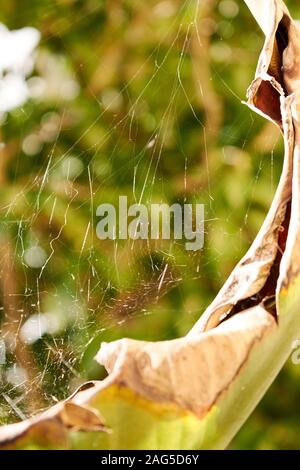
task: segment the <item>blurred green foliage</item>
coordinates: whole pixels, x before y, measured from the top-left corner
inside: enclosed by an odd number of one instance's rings
[[[100,343],[125,336],[150,340],[170,339],[185,334],[215,295],[236,263],[248,248],[267,212],[281,171],[282,143],[277,129],[241,104],[254,73],[263,38],[259,29],[242,1],[116,0],[12,0],[1,3],[0,20],[11,30],[33,25],[41,32],[42,38],[36,54],[35,69],[28,81],[32,96],[24,106],[2,116],[0,161],[1,241],[1,322],[7,349],[7,362],[2,368],[1,423],[16,421],[66,396],[84,380],[102,377],[105,372],[92,360]],[[130,202],[199,202],[205,204],[205,245],[202,251],[188,253],[179,241],[101,241],[96,238],[96,207],[103,202],[117,203],[119,195],[127,195]],[[299,448],[298,437],[300,426],[297,398],[300,387],[300,368],[289,363],[232,444],[232,448]],[[30,317],[47,314],[57,324],[28,346],[19,331]],[[293,14],[300,16],[300,8],[294,0],[289,5]],[[161,290],[157,287],[166,268]]]

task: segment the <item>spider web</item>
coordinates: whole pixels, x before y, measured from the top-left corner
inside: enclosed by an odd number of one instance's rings
[[[281,162],[277,131],[240,105],[252,77],[261,41],[259,31],[251,32],[243,39],[241,25],[250,21],[248,12],[232,0],[223,0],[217,8],[216,2],[164,0],[130,5],[125,1],[105,7],[91,1],[86,12],[80,1],[71,22],[67,11],[57,12],[51,2],[40,11],[41,17],[52,18],[54,33],[44,35],[37,53],[35,71],[29,80],[33,98],[23,107],[2,118],[5,168],[2,172],[1,229],[1,287],[2,335],[6,350],[6,363],[1,365],[1,422],[11,422],[26,418],[67,396],[85,380],[104,377],[105,371],[92,360],[101,342],[128,336],[151,340],[170,339],[186,333],[214,296],[255,235],[266,212],[277,182]],[[99,240],[96,236],[96,207],[102,203],[117,203],[119,195],[126,195],[131,203],[150,203],[199,202],[205,204],[205,245],[202,251],[188,252],[180,240]],[[32,13],[29,5],[21,15],[22,27]],[[236,22],[238,12],[242,19]]]

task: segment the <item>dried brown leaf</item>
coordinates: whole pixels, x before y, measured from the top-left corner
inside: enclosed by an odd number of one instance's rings
[[[282,297],[298,279],[300,271],[300,104],[299,94],[300,66],[300,34],[287,9],[281,0],[245,0],[264,32],[266,37],[254,79],[248,91],[248,106],[278,125],[284,135],[285,151],[282,175],[272,204],[266,219],[248,252],[238,264],[217,296],[187,336],[170,341],[148,342],[126,339],[103,345],[97,357],[106,367],[110,375],[104,381],[96,383],[85,390],[81,389],[69,399],[37,417],[19,424],[0,429],[0,446],[23,446],[25,438],[37,442],[47,439],[41,445],[50,445],[53,441],[67,447],[67,433],[68,429],[88,431],[104,429],[101,417],[96,412],[96,401],[103,391],[115,386],[128,390],[135,396],[160,405],[169,404],[202,420],[206,418],[215,406],[222,407],[223,399],[227,399],[225,408],[236,399],[244,405],[243,415],[229,420],[227,437],[218,439],[225,445],[246,418],[279,371],[289,353],[289,344],[300,331],[300,321],[295,321],[292,315],[284,327],[284,342],[280,333],[282,328],[280,306]],[[273,340],[279,351],[271,371]],[[253,391],[253,395],[240,397],[243,387]],[[262,364],[253,364],[253,358],[257,360],[263,351]],[[255,389],[251,382],[255,380],[259,384]],[[256,377],[267,370],[268,374]],[[241,375],[244,386],[239,382]]]

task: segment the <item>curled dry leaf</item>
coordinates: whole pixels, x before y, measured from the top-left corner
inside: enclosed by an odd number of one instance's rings
[[[39,416],[33,418],[10,426],[3,426],[0,430],[0,436],[1,448],[11,448],[12,442],[14,448],[41,447],[65,448],[69,446],[68,437],[68,431],[108,431],[103,424],[103,421],[98,411],[90,408],[84,404],[74,402],[71,395],[70,399],[60,403],[54,406]],[[88,389],[93,383],[86,383],[79,390]]]
[[[289,355],[292,342],[300,332],[300,149],[300,98],[300,34],[282,0],[245,0],[262,29],[266,38],[259,60],[255,78],[248,91],[248,106],[280,127],[284,136],[285,152],[282,174],[271,208],[255,240],[247,253],[238,264],[215,299],[189,333],[184,337],[170,341],[148,342],[126,339],[103,345],[96,358],[107,368],[109,375],[104,381],[95,383],[85,390],[80,390],[67,401],[31,420],[2,428],[0,432],[0,445],[7,447],[49,447],[55,441],[65,447],[78,448],[225,448],[266,391]],[[104,433],[99,410],[111,432]]]

